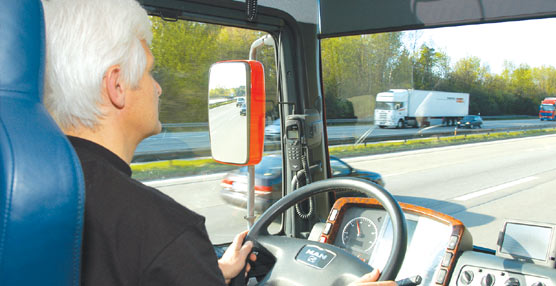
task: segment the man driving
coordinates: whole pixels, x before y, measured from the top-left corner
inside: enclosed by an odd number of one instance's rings
[[[162,89],[150,73],[155,61],[149,47],[152,37],[151,25],[145,10],[134,0],[43,0],[45,11],[47,54],[44,101],[47,109],[71,142],[81,162],[85,179],[86,195],[81,281],[81,285],[223,285],[239,274],[247,259],[256,260],[255,254],[251,254],[252,242],[243,243],[246,232],[238,234],[222,258],[218,260],[208,236],[203,217],[181,205],[159,191],[131,178],[130,164],[136,148],[142,140],[161,131],[161,124],[158,118],[158,107]],[[361,278],[353,285],[377,285],[378,272],[373,272]],[[396,285],[391,282],[379,282],[385,286]]]

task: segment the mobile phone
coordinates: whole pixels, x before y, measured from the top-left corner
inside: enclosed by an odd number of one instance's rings
[[[286,133],[285,131],[287,155],[289,164],[292,171],[298,171],[302,169],[302,155],[303,121],[298,118],[288,118],[286,121]]]

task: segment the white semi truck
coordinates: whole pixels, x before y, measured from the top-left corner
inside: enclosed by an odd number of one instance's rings
[[[434,119],[442,120],[442,124],[449,125],[455,125],[458,120],[469,113],[469,93],[464,93],[403,89],[391,89],[391,90],[377,94],[374,116],[374,123],[381,128],[390,127],[402,128],[409,127],[418,127],[429,126],[431,121]]]

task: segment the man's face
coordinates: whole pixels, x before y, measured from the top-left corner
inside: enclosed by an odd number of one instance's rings
[[[135,88],[129,89],[126,98],[126,105],[130,104],[128,111],[130,115],[130,119],[129,123],[131,130],[126,131],[139,135],[140,140],[152,135],[157,134],[161,131],[161,124],[158,117],[159,115],[159,97],[162,91],[160,86],[156,80],[152,77],[151,72],[154,65],[154,59],[150,50],[145,41],[141,41],[147,57],[147,64],[137,87]]]

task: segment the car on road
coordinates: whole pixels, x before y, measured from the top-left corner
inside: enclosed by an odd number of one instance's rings
[[[242,106],[243,103],[244,105],[245,101],[245,97],[239,97],[237,98],[236,99],[236,107],[238,107]]]
[[[280,138],[281,130],[280,119],[276,119],[276,120],[271,121],[271,123],[265,127],[265,140],[268,141],[280,141],[281,137]]]
[[[467,115],[462,118],[462,120],[458,121],[457,126],[460,128],[470,128],[472,129],[476,127],[481,128],[482,128],[483,121],[481,117],[477,115]]]
[[[246,116],[246,105],[247,104],[243,103],[240,108],[240,115],[242,116]]]
[[[282,159],[280,155],[264,156],[259,164],[255,166],[255,211],[261,213],[276,201],[282,197]],[[221,182],[222,188],[220,192],[221,198],[228,204],[238,207],[245,208],[247,204],[247,167],[242,167],[229,173],[225,176]],[[330,161],[333,177],[356,177],[371,181],[382,186],[386,185],[381,175],[375,172],[359,170],[352,167],[348,164],[337,157],[331,156]],[[340,196],[353,196],[356,194],[350,193],[341,193]]]

